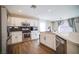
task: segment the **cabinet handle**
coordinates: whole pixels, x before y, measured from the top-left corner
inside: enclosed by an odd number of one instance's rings
[[[18,38],[16,35],[15,38]]]
[[[46,37],[44,37],[44,40],[46,40]]]
[[[59,47],[60,43],[61,42],[58,42],[56,48]]]

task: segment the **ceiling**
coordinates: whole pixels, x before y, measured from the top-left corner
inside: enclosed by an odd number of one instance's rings
[[[42,20],[48,20],[52,21],[65,19],[73,17],[75,17],[79,16],[79,6],[77,5],[36,5],[36,8],[31,8],[31,5],[6,5],[8,6],[4,6],[8,9],[9,13],[13,14],[26,15],[36,17]]]

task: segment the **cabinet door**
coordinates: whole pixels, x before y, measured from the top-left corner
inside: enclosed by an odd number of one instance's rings
[[[35,35],[34,31],[31,31],[31,38],[32,40],[35,39]]]
[[[53,35],[49,34],[51,35],[47,34],[46,35],[47,39],[46,37],[46,45],[51,48],[55,50],[56,50],[56,46],[55,35],[51,34]]]
[[[14,32],[10,33],[12,34],[12,43],[15,43],[22,42],[22,32]]]
[[[19,32],[17,35],[17,42],[22,42],[22,32]]]
[[[17,34],[13,32],[11,33],[12,35],[12,44],[15,43],[17,43],[17,35],[16,37]]]
[[[35,34],[32,30],[31,32],[31,38],[32,40],[35,39]]]
[[[35,39],[39,39],[39,32],[37,31],[35,31]]]
[[[45,33],[41,33],[43,34],[40,34],[40,41],[41,43],[46,45],[46,38]]]
[[[34,39],[38,39],[39,37],[39,32],[37,31],[31,31],[31,38]]]

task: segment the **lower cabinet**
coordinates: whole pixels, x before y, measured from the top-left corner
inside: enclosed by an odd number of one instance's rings
[[[51,34],[53,33],[47,32],[43,32],[41,33],[40,34],[40,43],[41,43],[50,48],[56,51],[56,44],[55,35]]]
[[[32,40],[37,39],[39,39],[39,32],[37,31],[31,31],[31,38]]]
[[[50,48],[56,51],[56,54],[63,54],[67,53],[67,51],[66,40],[63,39],[53,33],[47,32],[44,32],[40,33],[40,43],[41,43]]]
[[[11,42],[12,44],[22,42],[22,31],[17,31],[19,32],[11,32],[12,38],[11,37],[12,41]]]
[[[79,54],[79,45],[71,42],[69,41],[67,41],[67,54]]]

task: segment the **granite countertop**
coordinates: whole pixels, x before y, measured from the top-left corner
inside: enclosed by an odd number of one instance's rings
[[[54,34],[55,34],[66,40],[70,41],[79,45],[79,33],[78,32],[66,33],[60,33],[54,32]]]

